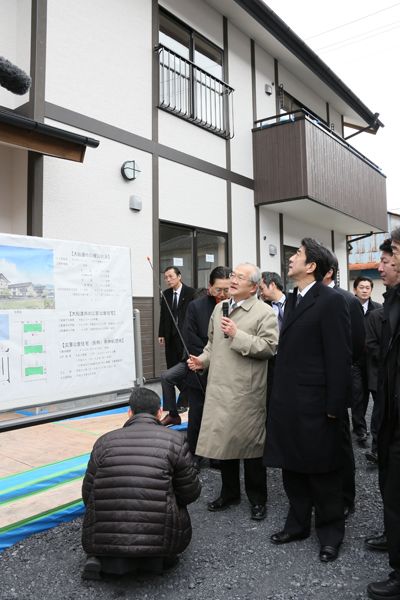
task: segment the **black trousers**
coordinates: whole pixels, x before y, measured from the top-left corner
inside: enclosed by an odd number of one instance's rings
[[[315,528],[321,546],[329,545],[336,546],[340,545],[343,539],[345,526],[342,488],[343,479],[341,470],[318,474],[306,474],[282,470],[284,488],[289,500],[289,510],[284,528],[287,533],[309,535],[311,525],[312,509],[315,508]]]
[[[355,463],[353,447],[350,429],[350,423],[348,411],[346,411],[342,421],[342,439],[341,443],[342,459],[343,495],[344,505],[351,507],[355,504],[355,494],[356,490],[355,485]]]
[[[353,431],[358,435],[367,433],[367,426],[365,417],[369,400],[368,377],[366,365],[363,363],[357,363],[352,366],[352,417]]]
[[[265,505],[267,498],[266,471],[262,457],[258,458],[243,459],[245,490],[249,500],[252,505]],[[222,482],[221,497],[225,499],[232,499],[240,497],[240,459],[232,459],[230,460],[221,460],[221,472]]]
[[[205,393],[202,389],[191,386],[187,388],[187,392],[189,403],[188,425],[187,432],[187,439],[190,451],[194,455],[196,452],[196,448],[201,425],[205,398]]]
[[[395,571],[397,576],[400,577],[400,422],[398,421],[395,429],[384,434],[390,436],[390,440],[385,450],[385,454],[384,463],[380,471],[380,485],[383,498],[384,512],[384,521],[388,545],[390,567]],[[379,456],[381,454],[379,446]]]
[[[160,377],[162,390],[163,402],[163,409],[166,411],[177,411],[177,403],[175,391],[175,386],[180,390],[181,394],[185,389],[185,380],[188,370],[186,363],[181,361],[171,367],[166,371],[162,372]]]

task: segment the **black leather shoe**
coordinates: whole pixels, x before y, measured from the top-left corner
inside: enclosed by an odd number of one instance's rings
[[[376,536],[367,537],[364,542],[365,546],[368,550],[377,551],[387,552],[388,551],[386,534],[384,532],[383,534]]]
[[[309,537],[309,533],[295,534],[291,534],[287,532],[283,531],[282,531],[272,535],[270,538],[271,542],[275,544],[283,544],[293,542],[291,541],[301,540],[305,539]]]
[[[372,450],[371,451],[367,451],[365,454],[365,457],[368,463],[376,465],[378,464],[378,456],[376,451]]]
[[[251,506],[251,519],[254,520],[262,520],[266,518],[266,506],[264,505],[255,505]]]
[[[390,575],[388,580],[383,581],[379,582],[374,582],[368,585],[367,588],[368,596],[374,600],[400,600],[400,579],[393,577]]]
[[[213,512],[225,510],[231,506],[236,505],[240,503],[240,497],[238,498],[225,499],[220,496],[221,497],[219,497],[213,501],[208,503],[207,507],[209,511]]]
[[[82,578],[88,580],[97,580],[101,579],[101,563],[99,559],[95,556],[88,556],[85,563],[82,573]]]
[[[368,437],[366,432],[361,432],[357,434],[357,442],[360,446],[364,447],[367,441],[367,437]]]
[[[344,508],[344,518],[346,519],[352,514],[356,511],[355,510],[354,504],[350,505],[345,505]]]
[[[327,545],[325,546],[321,546],[319,554],[319,559],[320,557],[321,562],[330,562],[336,560],[338,556],[339,552],[339,548],[335,546],[331,546]]]

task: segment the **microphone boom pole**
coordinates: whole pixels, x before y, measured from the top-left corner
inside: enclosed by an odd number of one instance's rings
[[[159,283],[156,279],[153,265],[149,256],[146,256],[147,260],[153,274],[153,280],[157,287],[166,306],[171,317],[173,323],[181,341],[186,354],[187,358],[190,358],[190,354],[181,332],[177,322],[174,317],[171,309],[165,297],[165,295]],[[196,371],[195,374],[198,380],[201,389],[205,394],[205,389],[200,379],[199,375]]]

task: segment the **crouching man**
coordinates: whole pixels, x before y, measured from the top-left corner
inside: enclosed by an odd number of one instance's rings
[[[141,569],[158,573],[176,564],[180,553],[188,546],[192,534],[190,518],[186,506],[198,498],[201,487],[186,441],[181,433],[161,426],[160,419],[162,414],[159,397],[154,391],[144,388],[137,388],[132,391],[129,402],[128,420],[123,427],[101,436],[94,445],[83,482],[82,495],[86,510],[83,523],[82,544],[88,556],[81,576],[86,579],[98,579],[102,573],[122,574]]]

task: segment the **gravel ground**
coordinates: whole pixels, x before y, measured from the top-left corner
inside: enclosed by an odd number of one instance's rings
[[[389,571],[386,554],[364,551],[363,536],[382,531],[382,509],[377,483],[377,469],[366,466],[364,451],[356,447],[357,473],[357,489],[356,512],[348,520],[345,540],[338,560],[333,563],[323,564],[318,559],[318,543],[314,533],[306,540],[282,546],[273,546],[269,540],[270,535],[282,529],[287,507],[279,470],[268,470],[269,499],[267,520],[260,522],[250,521],[247,501],[222,513],[211,513],[206,510],[206,502],[213,499],[219,492],[219,472],[204,468],[201,473],[203,489],[200,499],[189,508],[192,518],[193,542],[183,555],[177,569],[167,575],[111,578],[91,582],[81,580],[80,575],[85,557],[80,545],[80,519],[27,539],[0,553],[0,600],[110,600],[115,599],[170,600],[346,600],[367,598],[365,587],[369,581],[385,579]]]

